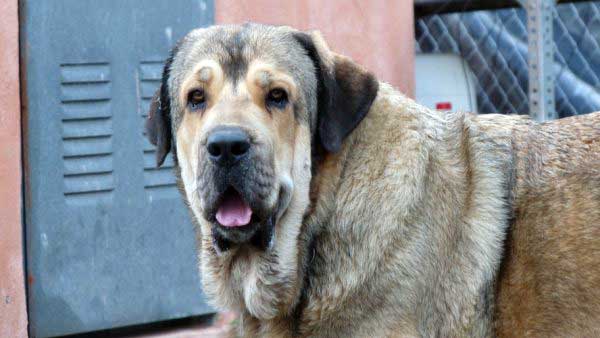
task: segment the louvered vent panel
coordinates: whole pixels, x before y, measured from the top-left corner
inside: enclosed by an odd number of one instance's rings
[[[64,175],[64,193],[67,203],[84,204],[101,201],[108,202],[112,197],[114,188],[112,146],[112,119],[110,103],[110,68],[108,63],[83,63],[79,64],[63,64],[60,69],[61,81],[62,132]]]
[[[144,146],[143,150],[144,162],[144,187],[147,192],[158,197],[171,196],[171,192],[176,192],[176,181],[173,172],[173,168],[174,164],[171,155],[168,155],[163,165],[159,168],[156,167],[156,149],[147,139],[145,133],[145,128],[142,127],[143,133],[143,142]],[[148,115],[148,111],[153,95],[160,86],[162,75],[163,65],[163,61],[142,61],[140,64],[139,73],[140,109],[143,126]],[[164,195],[165,192],[170,194]]]

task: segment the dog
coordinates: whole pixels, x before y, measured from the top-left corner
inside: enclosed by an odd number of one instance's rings
[[[568,337],[600,336],[600,112],[539,124],[523,116],[465,114],[434,111],[414,102],[348,58],[331,51],[319,33],[299,31],[289,27],[248,24],[202,28],[190,32],[173,49],[165,65],[161,85],[152,102],[146,126],[148,138],[157,148],[158,166],[171,151],[179,184],[197,230],[199,264],[204,291],[214,307],[239,313],[232,335],[248,337]]]

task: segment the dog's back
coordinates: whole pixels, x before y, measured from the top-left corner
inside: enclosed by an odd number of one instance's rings
[[[513,162],[511,178],[512,186],[509,200],[512,205],[512,219],[508,233],[497,288],[496,317],[496,329],[499,336],[600,336],[600,112],[587,115],[559,120],[538,125],[525,120],[510,123],[510,132],[503,135],[509,137],[513,151]]]

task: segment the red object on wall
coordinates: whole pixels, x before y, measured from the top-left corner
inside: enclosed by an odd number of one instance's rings
[[[436,108],[437,110],[448,111],[452,109],[452,103],[450,102],[438,102],[440,103],[436,103]]]

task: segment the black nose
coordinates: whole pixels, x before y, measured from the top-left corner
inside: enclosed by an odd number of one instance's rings
[[[230,165],[234,164],[247,155],[251,146],[248,134],[238,127],[222,127],[212,131],[208,137],[207,142],[207,148],[210,159],[215,163],[222,165]]]

